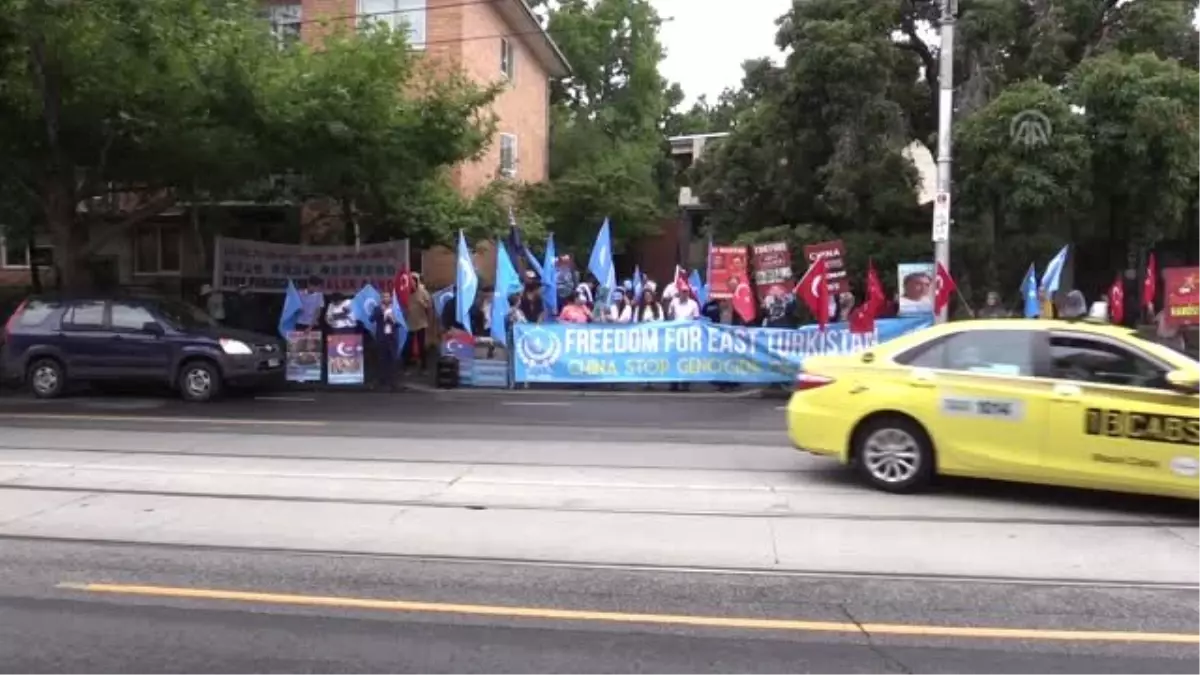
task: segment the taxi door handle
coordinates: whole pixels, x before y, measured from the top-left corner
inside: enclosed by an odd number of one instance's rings
[[[913,372],[909,379],[910,386],[926,388],[930,388],[935,386],[935,379],[933,373],[923,372]]]
[[[1071,384],[1058,384],[1054,386],[1053,395],[1056,400],[1064,401],[1077,402],[1080,398],[1082,394],[1082,390],[1079,386]]]

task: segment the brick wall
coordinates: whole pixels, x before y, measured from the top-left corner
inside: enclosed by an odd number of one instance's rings
[[[532,56],[526,43],[526,39],[540,39],[540,36],[516,35],[516,31],[503,20],[494,7],[483,3],[463,6],[462,11],[462,67],[474,81],[485,83],[506,81],[501,69],[501,36],[507,36],[515,52],[515,81],[507,85],[492,108],[499,118],[497,133],[510,133],[517,136],[517,180],[525,182],[539,182],[547,179],[548,137],[548,79],[546,70]],[[466,194],[474,193],[496,178],[500,163],[500,141],[497,135],[483,157],[478,161],[461,166],[457,173],[458,187]]]

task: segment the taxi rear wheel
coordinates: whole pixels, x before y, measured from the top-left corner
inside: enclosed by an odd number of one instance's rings
[[[869,420],[855,435],[854,448],[855,465],[860,475],[875,488],[894,493],[911,493],[920,491],[930,484],[934,475],[935,463],[932,445],[925,431],[915,421],[902,416],[890,415]]]

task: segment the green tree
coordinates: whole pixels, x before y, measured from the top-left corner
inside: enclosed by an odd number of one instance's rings
[[[969,292],[1016,285],[1030,261],[1044,260],[1065,243],[1075,244],[1077,266],[1096,266],[1105,278],[1145,245],[1192,231],[1197,201],[1197,146],[1196,0],[1164,0],[1029,2],[1022,0],[960,0],[955,65],[954,269],[960,286]],[[845,239],[852,261],[856,240],[883,256],[880,246],[908,252],[909,242],[924,239],[928,259],[929,211],[915,209],[913,167],[902,151],[912,141],[936,145],[938,46],[923,39],[939,18],[938,0],[809,0],[795,3],[781,21],[777,45],[791,49],[784,66],[747,70],[730,135],[695,168],[703,200],[715,207],[710,220],[724,236],[750,236],[762,228],[782,227],[835,234]],[[1051,127],[1041,148],[1013,142],[1013,124],[1038,113]]]
[[[547,27],[572,65],[573,75],[552,86],[552,134],[549,182],[528,188],[526,200],[556,233],[559,248],[585,250],[605,216],[610,218],[614,229],[614,246],[621,249],[626,242],[654,231],[663,212],[662,206],[673,185],[669,162],[663,151],[663,124],[669,110],[671,91],[657,69],[664,53],[658,38],[659,17],[648,0],[565,0],[548,9]]]
[[[0,82],[0,152],[6,157],[0,179],[17,185],[45,227],[54,245],[62,282],[68,287],[87,286],[86,259],[102,245],[136,223],[159,213],[186,193],[223,190],[269,171],[255,133],[252,99],[258,64],[272,57],[274,48],[246,2],[198,0],[164,0],[150,3],[125,0],[54,1],[50,0],[1,0],[0,5]],[[114,221],[103,210],[80,208],[110,195],[114,183],[124,192],[144,195],[141,204]]]
[[[363,239],[410,238],[419,246],[445,241],[450,237],[441,221],[402,219],[404,203],[428,197],[437,201],[440,185],[436,179],[445,167],[479,156],[491,140],[496,120],[488,108],[501,88],[477,86],[458,73],[434,73],[419,66],[421,56],[411,51],[403,33],[382,26],[354,33],[340,31],[324,38],[320,51],[299,48],[268,71],[260,91],[261,139],[274,153],[273,163],[301,177],[302,192],[333,199],[345,222],[356,224]]]
[[[31,213],[53,242],[61,280],[67,288],[88,286],[87,259],[102,245],[181,200],[215,200],[244,193],[265,176],[289,174],[295,196],[333,198],[347,218],[363,225],[364,237],[411,233],[417,241],[443,239],[432,224],[400,220],[400,201],[432,185],[444,167],[478,154],[489,140],[493,121],[485,111],[496,90],[478,88],[459,75],[423,79],[402,36],[380,29],[326,36],[319,52],[300,44],[283,49],[268,31],[255,0],[0,0],[0,151],[5,157],[0,179]],[[136,208],[98,208],[111,195],[127,202],[130,195],[142,195]]]

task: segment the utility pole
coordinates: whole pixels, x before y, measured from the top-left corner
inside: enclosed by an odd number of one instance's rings
[[[952,168],[952,141],[954,40],[955,20],[958,0],[940,0],[941,9],[940,20],[940,31],[938,120],[936,197],[934,205],[932,235],[936,263],[950,271],[950,228]],[[948,309],[943,307],[936,318],[939,324],[948,320]]]

